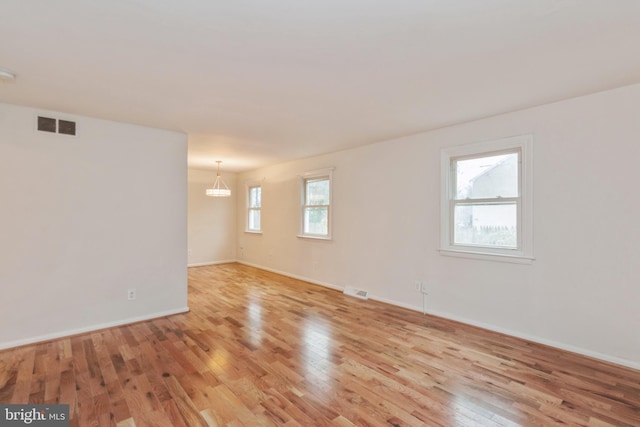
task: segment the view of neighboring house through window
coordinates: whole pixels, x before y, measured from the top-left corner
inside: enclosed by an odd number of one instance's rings
[[[531,191],[531,145],[529,136],[521,136],[496,141],[444,149],[442,153],[443,184],[441,250],[446,251],[462,252],[530,258],[532,250],[531,239],[532,226]]]
[[[452,158],[455,184],[455,194],[452,199],[453,211],[453,244],[458,245],[468,245],[518,249],[518,206],[520,202],[519,179],[519,165],[520,151],[515,151],[468,158]]]
[[[308,175],[303,177],[302,186],[301,237],[307,237],[330,238],[330,225],[331,215],[330,211],[331,201],[331,173],[329,171],[319,175]]]
[[[257,232],[261,231],[261,186],[248,186],[248,218],[247,227],[248,231]]]

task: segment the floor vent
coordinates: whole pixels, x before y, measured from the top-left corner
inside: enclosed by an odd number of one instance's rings
[[[368,292],[364,290],[360,290],[355,288],[349,287],[345,287],[344,291],[342,292],[346,295],[356,297],[362,299],[368,299]]]

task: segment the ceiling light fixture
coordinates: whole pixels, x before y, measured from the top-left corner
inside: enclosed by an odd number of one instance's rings
[[[7,81],[11,81],[15,80],[16,76],[15,74],[9,71],[4,69],[0,69],[0,80]]]
[[[227,197],[231,196],[231,191],[221,178],[219,170],[220,170],[220,165],[221,161],[216,161],[217,165],[217,170],[216,179],[214,183],[212,188],[206,190],[206,195],[214,197]]]

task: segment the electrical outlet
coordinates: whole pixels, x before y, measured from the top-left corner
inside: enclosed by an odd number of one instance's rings
[[[135,300],[136,298],[136,289],[134,288],[132,288],[128,290],[128,300]]]

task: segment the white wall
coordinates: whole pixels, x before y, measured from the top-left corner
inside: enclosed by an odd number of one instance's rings
[[[640,85],[636,85],[350,150],[281,164],[239,175],[238,183],[263,178],[263,234],[256,236],[243,233],[245,199],[238,199],[238,260],[334,287],[353,286],[371,291],[374,298],[421,310],[421,296],[414,288],[416,279],[427,284],[426,309],[430,312],[639,368],[640,364],[639,253],[640,229],[638,225],[640,168],[640,121],[638,117]],[[443,147],[530,133],[534,134],[534,252],[537,259],[530,265],[448,257],[439,254],[439,202],[440,192],[439,151]],[[298,238],[298,173],[334,165],[334,239],[330,242]]]
[[[186,257],[186,202],[187,198],[186,135],[107,121],[50,112],[46,116],[77,120],[78,137],[73,137],[34,131],[37,110],[0,103],[0,348],[6,347],[187,310]],[[137,288],[137,300],[127,301],[128,288]]]
[[[216,172],[211,170],[202,170],[189,168],[188,173],[188,242],[189,262],[190,266],[204,265],[234,261],[236,257],[236,203],[237,191],[235,183],[237,175],[230,173],[221,173],[221,177],[232,191],[231,197],[212,197],[206,196],[206,189],[212,187],[216,177]]]

